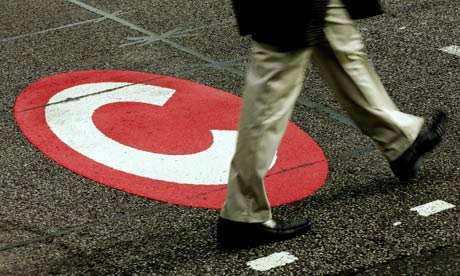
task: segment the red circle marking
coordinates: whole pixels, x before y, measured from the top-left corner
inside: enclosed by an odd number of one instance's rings
[[[224,202],[226,191],[226,184],[211,185],[181,184],[142,177],[108,167],[81,154],[60,140],[48,126],[45,116],[45,107],[52,96],[64,90],[78,85],[107,82],[139,83],[173,89],[176,91],[164,106],[128,102],[107,104],[97,109],[93,115],[93,123],[106,136],[126,146],[150,152],[173,155],[193,154],[208,149],[213,142],[210,130],[237,130],[241,99],[229,93],[207,86],[189,81],[172,77],[140,72],[112,70],[114,71],[83,71],[66,73],[48,77],[31,84],[18,96],[14,109],[16,121],[24,135],[43,153],[61,165],[83,176],[110,187],[143,197],[175,204],[207,208],[220,208]],[[277,206],[293,202],[309,196],[322,186],[327,176],[328,163],[321,149],[314,140],[292,123],[290,123],[278,151],[277,160],[265,178],[266,191],[272,206]]]

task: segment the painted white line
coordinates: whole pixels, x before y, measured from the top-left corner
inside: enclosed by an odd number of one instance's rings
[[[224,62],[220,62],[204,55],[189,48],[174,42],[157,34],[151,32],[141,27],[121,18],[116,15],[109,14],[109,13],[98,9],[81,1],[77,0],[66,0],[72,3],[92,12],[100,15],[114,21],[127,27],[133,30],[146,34],[149,38],[156,37],[160,37],[159,40],[195,57],[207,62],[217,68],[223,69],[243,77],[245,76],[245,73],[238,69],[231,66]]]
[[[440,200],[437,200],[432,202],[412,208],[411,211],[417,211],[419,215],[424,216],[426,217],[445,210],[450,209],[455,207],[455,205],[453,205],[444,201]]]
[[[48,29],[36,32],[25,34],[7,38],[0,39],[0,42],[5,42],[19,39],[32,36],[34,35],[43,34],[50,32],[78,26],[85,24],[92,23],[98,23],[108,18],[109,17],[102,17],[93,19],[65,25],[58,27]],[[118,11],[112,14],[113,15],[120,15],[128,13],[126,12]]]
[[[226,184],[228,172],[228,166],[234,153],[230,149],[235,149],[237,134],[236,130],[210,130],[214,140],[212,145],[207,149],[197,153],[182,155],[175,155],[159,154],[130,147],[122,144],[108,137],[99,130],[94,124],[92,117],[96,110],[102,106],[113,103],[124,102],[136,102],[149,104],[162,107],[175,93],[174,89],[167,88],[151,85],[117,82],[100,82],[79,85],[68,88],[52,96],[45,110],[46,121],[50,128],[59,139],[76,151],[93,160],[116,170],[151,179],[177,183],[204,185]],[[78,97],[78,101],[64,102],[65,99]],[[111,90],[111,93],[96,93]],[[270,166],[276,163],[275,157]],[[137,164],[150,164],[147,166],[141,166]],[[160,170],[151,168],[162,168]]]
[[[280,253],[275,253],[268,256],[247,262],[247,265],[253,269],[259,271],[267,271],[273,268],[286,265],[295,261],[299,259],[288,252],[278,252]]]
[[[460,57],[460,46],[454,45],[446,47],[440,49],[441,51],[458,56]]]

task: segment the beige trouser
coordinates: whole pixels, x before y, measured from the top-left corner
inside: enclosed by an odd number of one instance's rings
[[[318,46],[287,52],[280,52],[271,46],[254,42],[251,62],[248,70],[246,85],[243,96],[243,104],[236,152],[231,164],[226,201],[221,211],[221,217],[231,220],[243,222],[263,222],[271,219],[271,208],[265,192],[263,179],[272,162],[285,131],[295,103],[302,87],[306,67],[311,57],[314,64],[319,67],[322,75],[334,92],[336,97],[358,127],[367,135],[377,143],[384,156],[389,160],[395,160],[413,143],[423,124],[424,119],[400,112],[388,95],[379,78],[367,59],[361,37],[340,0],[331,0],[326,14],[325,42]]]

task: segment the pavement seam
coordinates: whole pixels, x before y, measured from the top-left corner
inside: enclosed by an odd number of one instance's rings
[[[373,264],[373,266],[366,266],[355,268],[348,269],[334,274],[327,274],[331,276],[340,275],[368,275],[364,273],[374,270],[378,267],[388,267],[390,264],[404,260],[413,259],[415,255],[400,255],[393,259],[390,259],[380,263]],[[422,250],[418,253],[421,257],[423,252],[428,253],[428,255],[422,255],[425,260],[429,257],[444,249],[449,248],[456,247],[460,246],[460,243],[455,244],[447,245],[443,245],[437,246],[433,248],[425,250]],[[385,269],[388,270],[388,268]]]
[[[163,34],[158,35],[117,16],[127,12],[118,11],[111,13],[105,12],[82,2],[77,0],[66,0],[72,3],[101,16],[102,17],[65,25],[36,32],[3,39],[0,42],[6,42],[30,36],[35,35],[91,23],[98,23],[104,20],[109,19],[148,36],[140,37],[132,38],[133,42],[120,45],[122,47],[137,44],[146,45],[156,41],[160,41],[170,45],[179,50],[207,62],[207,64],[201,65],[194,65],[202,68],[210,68],[227,71],[241,77],[245,77],[245,72],[236,68],[240,64],[232,62],[223,62],[215,60],[184,46],[170,40],[167,38],[182,37],[191,32],[215,26],[228,24],[227,23],[236,22],[232,19],[225,20],[221,22],[189,29],[175,29]],[[314,111],[326,114],[333,119],[348,126],[356,127],[347,116],[335,110],[314,102],[303,96],[299,96],[297,102],[306,107]],[[42,105],[35,108],[42,108]]]
[[[108,89],[85,95],[76,97],[68,98],[64,100],[54,102],[43,105],[36,106],[21,110],[16,111],[17,113],[21,113],[31,111],[38,109],[45,108],[49,106],[52,106],[70,102],[77,101],[81,99],[112,92],[122,89],[152,81],[164,78],[167,76],[163,76],[161,77],[157,77],[144,80],[140,82],[132,83],[126,85],[115,87],[117,88]]]
[[[26,34],[24,34],[12,37],[4,38],[0,40],[0,42],[6,42],[16,40],[27,37],[34,36],[32,35],[44,34],[50,32],[64,29],[82,25],[92,23],[97,23],[107,18],[103,17],[100,17],[102,18],[97,18],[83,21],[69,24],[44,30]]]
[[[155,37],[159,41],[166,43],[181,51],[189,54],[210,64],[212,68],[225,70],[241,77],[245,77],[245,72],[234,67],[225,62],[220,62],[184,46],[170,40],[152,32],[121,18],[116,15],[108,13],[82,2],[77,0],[66,0],[85,9],[92,12],[105,17],[125,26],[142,33],[151,38]],[[343,114],[335,110],[311,101],[305,97],[301,96],[300,95],[297,102],[309,108],[314,107],[313,110],[326,114],[331,118],[341,123],[344,123],[350,127],[350,119]]]
[[[140,81],[121,86],[92,93],[82,96],[70,98],[63,100],[43,105],[36,106],[20,110],[14,111],[17,113],[32,111],[37,109],[46,108],[46,107],[65,103],[75,101],[89,97],[112,92],[122,89],[141,84],[147,84],[153,81],[163,79],[169,77],[180,77],[183,75],[196,71],[201,70],[201,68],[196,68],[188,70],[181,71],[172,76],[166,76],[164,75],[152,78],[150,78]]]
[[[76,226],[68,227],[62,230],[54,232],[51,232],[45,235],[36,237],[9,245],[0,248],[0,252],[3,252],[18,248],[24,247],[39,242],[43,242],[51,239],[63,237],[68,234],[81,232],[89,228],[96,227],[108,223],[122,220],[123,219],[146,214],[163,208],[175,206],[174,204],[159,202],[156,206],[139,211],[127,213],[120,216],[116,216],[106,219],[87,223]],[[361,155],[365,152],[375,151],[375,147],[374,147],[361,150],[353,151],[338,155],[332,158],[331,160],[337,160],[355,155]],[[326,162],[326,160],[320,160],[320,161],[304,164],[267,175],[267,177],[277,174],[279,174],[293,170],[308,166],[313,166],[322,162]],[[220,187],[208,192],[196,194],[192,196],[185,197],[184,199],[191,199],[196,198],[226,189],[226,187]]]
[[[80,1],[76,0],[66,0],[85,9],[92,12],[105,17],[127,27],[131,29],[142,33],[146,35],[151,38],[155,38],[159,41],[169,44],[175,48],[187,53],[191,55],[207,62],[212,63],[219,64],[219,68],[229,71],[238,75],[244,76],[243,72],[239,70],[226,65],[195,51],[191,49],[174,42],[158,34],[152,32],[132,23],[117,16],[101,10]]]
[[[164,208],[168,207],[173,206],[172,204],[162,203],[158,203],[156,206],[139,211],[135,212],[128,213],[120,216],[115,216],[104,220],[100,220],[95,222],[91,222],[72,227],[69,227],[59,231],[49,233],[43,236],[39,236],[26,240],[9,245],[0,248],[0,252],[7,251],[13,249],[27,246],[37,242],[42,242],[50,239],[59,238],[65,235],[72,233],[76,233],[81,232],[89,228],[98,226],[107,223],[118,221],[122,219],[131,217],[145,214]]]

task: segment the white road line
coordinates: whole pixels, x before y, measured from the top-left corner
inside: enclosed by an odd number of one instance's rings
[[[440,49],[441,51],[458,56],[460,57],[460,46],[454,45],[446,47]]]
[[[108,18],[108,17],[103,16],[103,17],[93,19],[65,25],[58,27],[48,29],[36,32],[25,34],[7,38],[0,39],[0,42],[5,42],[19,39],[32,36],[34,35],[43,34],[50,32],[78,26],[90,23],[98,23]],[[112,14],[113,15],[120,15],[128,13],[126,12],[118,11]]]
[[[424,216],[426,217],[445,210],[450,209],[455,207],[455,205],[453,205],[444,201],[440,200],[437,200],[432,202],[415,207],[409,210],[418,212],[419,215]]]
[[[49,32],[63,29],[77,26],[90,23],[97,23],[105,19],[103,16],[102,18],[98,18],[79,22],[66,25],[58,27],[48,29],[36,32],[25,34],[7,38],[4,38],[0,39],[0,42],[5,42],[15,40],[22,38],[40,34],[44,34]]]
[[[172,46],[177,49],[189,54],[202,60],[214,65],[217,68],[228,71],[240,76],[244,77],[245,73],[239,69],[233,67],[224,62],[219,62],[207,56],[182,45],[181,45],[159,35],[149,31],[139,26],[121,18],[116,15],[109,14],[109,13],[98,9],[81,1],[77,0],[66,0],[72,3],[92,12],[107,18],[127,27],[131,29],[142,33],[148,36],[150,39],[154,37],[159,38],[159,41],[161,41]]]
[[[288,252],[278,252],[280,253],[275,253],[268,256],[247,262],[247,265],[253,269],[259,271],[267,271],[273,268],[286,265],[295,261],[299,259]]]

